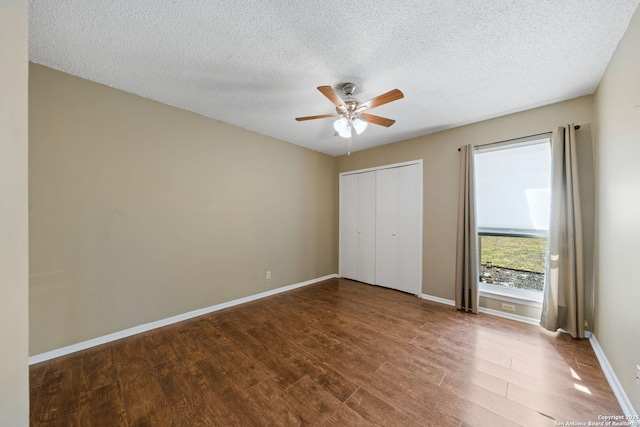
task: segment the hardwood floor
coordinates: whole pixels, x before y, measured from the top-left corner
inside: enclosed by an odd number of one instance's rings
[[[555,421],[598,421],[597,416],[622,413],[587,340],[575,340],[564,334],[549,333],[541,328],[482,314],[473,315],[392,290],[339,279],[334,279],[176,324],[32,366],[31,373],[31,426],[182,426],[327,425],[344,426],[553,426]]]

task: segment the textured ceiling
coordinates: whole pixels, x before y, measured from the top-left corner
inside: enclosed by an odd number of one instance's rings
[[[356,96],[361,102],[398,87],[406,97],[370,112],[397,120],[391,128],[370,125],[363,134],[353,136],[353,151],[357,151],[477,121],[593,93],[640,0],[440,0],[428,1],[372,0],[367,2],[291,0],[274,1],[148,0],[30,0],[30,60],[90,80],[194,112],[331,155],[346,154],[347,140],[333,136],[332,118],[296,123],[295,117],[335,112],[335,108],[315,87],[329,84],[338,90],[344,82],[357,83]]]

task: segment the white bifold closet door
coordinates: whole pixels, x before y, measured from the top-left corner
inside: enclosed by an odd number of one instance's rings
[[[376,202],[376,244],[375,281],[377,285],[396,289],[414,294],[420,294],[422,277],[421,264],[421,214],[421,173],[418,165],[410,165],[379,170],[377,171]]]
[[[376,206],[375,202],[376,192],[376,171],[341,176],[341,187],[340,202],[341,206],[340,233],[341,273],[342,277],[348,278],[375,285],[375,270]]]
[[[340,190],[340,273],[342,277],[387,287],[419,295],[421,291],[422,275],[422,208],[422,164],[410,164],[401,166],[385,167],[371,171],[341,175]]]

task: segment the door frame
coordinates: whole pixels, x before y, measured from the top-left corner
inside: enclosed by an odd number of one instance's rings
[[[361,173],[381,170],[395,168],[412,165],[418,165],[420,178],[419,183],[419,216],[421,220],[419,223],[419,268],[421,272],[422,279],[420,282],[420,289],[416,289],[415,295],[421,296],[422,292],[422,288],[424,280],[423,261],[423,239],[424,217],[424,184],[423,159],[419,159],[402,162],[343,172],[339,173],[339,193],[338,197],[339,209],[339,228],[338,232],[339,246],[339,276],[342,277],[342,242],[340,238],[342,230],[342,203],[340,203],[342,191],[342,176],[352,175]]]

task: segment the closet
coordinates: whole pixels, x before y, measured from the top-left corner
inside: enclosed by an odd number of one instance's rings
[[[340,175],[340,273],[342,277],[399,290],[417,295],[421,294],[422,274],[422,161],[417,161],[358,171],[347,172]]]

